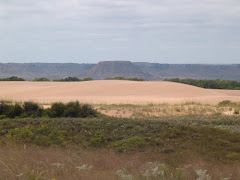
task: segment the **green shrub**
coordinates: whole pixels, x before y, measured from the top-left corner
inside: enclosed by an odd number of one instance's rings
[[[144,139],[140,137],[136,137],[138,136],[135,137],[131,137],[127,139],[125,139],[118,141],[114,142],[112,145],[113,148],[120,152],[125,152],[137,150],[141,148],[144,148],[146,145],[146,143]]]
[[[44,111],[43,109],[42,116],[43,117],[48,117],[52,118],[57,117],[55,113],[55,112],[50,109],[45,109]]]
[[[53,103],[50,109],[47,110],[49,111],[48,113],[49,117],[72,117],[74,118],[79,117],[83,118],[90,117],[96,117],[97,111],[93,109],[90,105],[86,104],[81,105],[78,101],[74,101],[76,102],[70,102],[66,104],[60,103]]]
[[[11,106],[4,101],[0,101],[0,114],[3,115],[7,115],[7,113],[8,113]]]
[[[105,137],[103,133],[100,133],[99,137],[92,137],[90,140],[90,145],[94,147],[99,147],[104,144],[105,140]]]
[[[90,105],[86,104],[81,104],[77,101],[74,102],[70,102],[66,104],[60,103],[53,103],[51,107],[47,109],[42,109],[37,103],[31,102],[26,102],[25,101],[23,105],[17,104],[8,104],[4,102],[0,102],[0,115],[4,115],[4,117],[11,118],[16,118],[14,117],[20,118],[24,118],[31,117],[29,118],[46,117],[52,117],[50,118],[59,117],[71,117],[75,118],[79,117],[83,118],[90,117],[96,117],[97,113]]]
[[[83,104],[81,107],[79,114],[79,117],[83,118],[90,117],[96,117],[97,111],[96,113],[96,109],[95,111],[91,106],[87,104]]]
[[[11,118],[13,118],[17,116],[19,116],[23,113],[23,109],[21,105],[17,104],[16,104],[12,106],[10,106],[8,113],[7,111],[7,116]]]
[[[51,144],[61,145],[64,141],[66,138],[66,131],[61,131],[56,130],[52,131],[49,135],[51,142]]]
[[[23,113],[18,117],[21,118],[27,118],[28,116],[25,112]]]
[[[71,102],[67,103],[66,108],[64,111],[64,112],[63,116],[66,117],[79,117],[80,109],[80,103],[77,101],[73,102]]]
[[[5,115],[0,115],[0,120],[4,119],[8,116]]]
[[[233,104],[233,102],[229,100],[225,100],[220,102],[219,101],[218,106],[228,106]]]
[[[53,117],[63,117],[64,112],[66,107],[63,103],[59,102],[57,103],[53,103],[50,109],[51,110],[53,114],[52,113]],[[51,115],[50,116],[51,118]]]
[[[33,115],[40,116],[41,116],[42,112],[42,110],[37,103],[31,102],[24,102],[23,106],[24,110],[25,113],[29,116]]]
[[[8,135],[12,137],[16,140],[21,142],[28,143],[32,142],[35,138],[36,137],[34,133],[33,133],[29,127],[25,127],[21,129],[17,128],[11,129],[8,134]]]

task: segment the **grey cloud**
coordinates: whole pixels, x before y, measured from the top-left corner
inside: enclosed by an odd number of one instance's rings
[[[0,47],[2,56],[0,59],[8,59],[9,55],[15,53],[20,60],[28,53],[28,57],[34,56],[45,57],[39,54],[45,52],[53,59],[57,59],[56,53],[57,48],[71,58],[70,52],[76,57],[89,57],[85,52],[99,53],[100,49],[110,50],[109,57],[120,59],[122,53],[120,49],[124,49],[126,54],[121,57],[126,57],[129,53],[129,58],[148,59],[149,55],[147,52],[152,52],[151,57],[167,56],[178,59],[171,54],[172,49],[180,55],[179,59],[188,59],[187,54],[187,49],[194,49],[189,56],[190,59],[194,57],[193,53],[198,52],[198,48],[205,47],[211,48],[218,58],[219,54],[216,47],[223,48],[225,47],[237,50],[240,39],[238,33],[240,29],[240,0],[203,0],[199,1],[187,0],[89,0],[40,0],[36,1],[28,0],[0,0]],[[237,53],[232,51],[223,51],[223,58],[228,55],[233,59],[237,59]],[[48,46],[51,51],[46,48],[42,48],[41,52],[36,48],[43,45]],[[26,44],[18,51],[12,47],[19,46],[24,43]],[[99,56],[104,56],[101,53],[98,55],[90,57],[96,61]],[[59,46],[60,42],[67,43],[68,47]],[[77,50],[77,46],[84,51]],[[206,57],[210,53],[206,51]],[[146,52],[142,51],[145,47]],[[199,52],[203,52],[202,48]]]

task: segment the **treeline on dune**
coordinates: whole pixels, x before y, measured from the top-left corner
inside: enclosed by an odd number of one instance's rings
[[[15,76],[10,76],[12,77],[4,78],[0,78],[0,81],[25,81],[25,79]]]
[[[45,82],[49,81],[60,82],[71,82],[86,81],[90,81],[94,79],[90,77],[88,77],[81,79],[77,77],[68,77],[61,79],[50,79],[43,77],[39,78],[34,78],[33,81],[44,82],[45,80]],[[109,78],[105,78],[105,80],[122,80],[139,81],[146,81],[143,79],[137,78],[135,77],[129,78],[118,76],[120,77]],[[15,76],[11,76],[13,77],[4,78],[0,78],[0,81],[26,81],[25,79]]]
[[[203,88],[212,89],[223,89],[236,90],[240,90],[240,82],[236,81],[228,80],[218,80],[220,79],[212,80],[204,80],[188,79],[172,78],[170,79],[166,79],[163,81],[167,81],[181,83],[195,86]]]
[[[120,76],[112,78],[105,78],[105,80],[124,80],[137,81],[146,81],[144,79],[138,78],[134,77],[136,78],[128,78]]]
[[[48,108],[43,109],[45,108],[39,106],[39,104],[32,102],[25,102],[21,104],[19,103],[13,103],[4,101],[0,101],[0,119],[9,118],[29,118],[27,117],[34,118],[47,117],[51,118],[68,117],[75,118],[79,118],[96,117],[97,115],[97,111],[87,104],[81,104],[77,101],[70,102],[66,104],[59,102],[54,103]]]

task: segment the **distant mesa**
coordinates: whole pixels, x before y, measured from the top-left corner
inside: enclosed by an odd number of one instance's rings
[[[50,79],[62,79],[68,77],[77,77],[81,79],[88,77],[99,80],[107,78],[112,78],[120,76],[127,78],[138,78],[148,80],[162,80],[168,78],[180,78],[203,79],[212,79],[235,80],[240,81],[240,65],[236,64],[223,65],[201,64],[166,64],[143,62],[117,61],[102,61],[97,64],[93,64],[63,63],[0,63],[0,78],[5,78],[13,76],[21,77],[27,80],[31,80],[35,78],[39,78],[44,77]]]
[[[145,79],[149,79],[150,77],[151,76],[147,74],[149,73],[144,72],[137,66],[132,63],[133,62],[127,61],[104,61],[100,62],[90,70],[87,74],[88,77],[91,77],[95,79],[103,79],[107,78],[116,77],[120,76],[128,78],[133,77]]]

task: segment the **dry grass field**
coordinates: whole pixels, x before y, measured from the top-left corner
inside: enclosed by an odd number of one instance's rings
[[[0,82],[0,99],[19,101],[29,101],[29,100],[47,104],[53,102],[59,101],[64,102],[79,100],[81,102],[86,102],[92,104],[149,104],[151,103],[156,104],[167,103],[174,104],[192,101],[207,104],[215,104],[223,100],[240,101],[240,90],[221,90],[205,89],[183,84],[168,82],[140,82],[130,81],[108,80],[104,80],[102,81],[72,82]]]
[[[104,104],[94,105],[94,106],[99,112],[108,116],[123,118],[156,118],[164,116],[172,116],[195,115],[228,115],[239,114],[240,112],[240,105],[236,104],[237,105],[233,106],[228,105],[224,106],[208,104],[204,104],[192,102],[185,102],[187,103],[175,104],[166,104],[168,103],[160,104],[137,105],[135,104]]]

